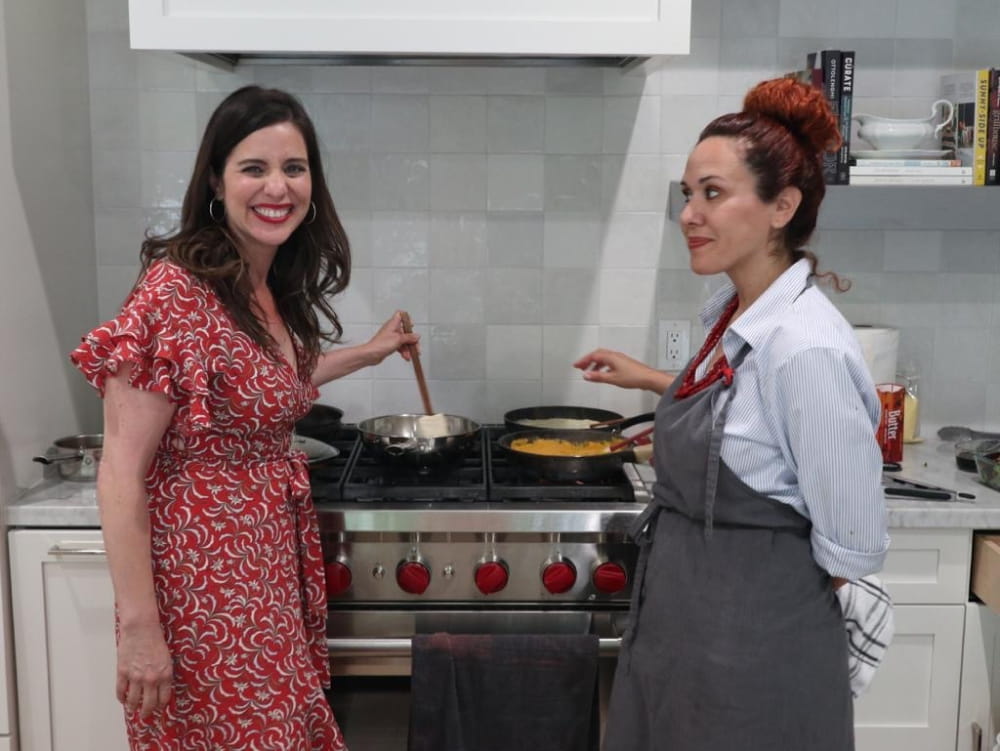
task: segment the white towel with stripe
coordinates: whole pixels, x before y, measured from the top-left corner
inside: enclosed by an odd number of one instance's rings
[[[867,576],[841,586],[836,592],[843,613],[848,640],[848,658],[850,683],[853,696],[858,697],[867,689],[894,635],[893,602],[877,576]]]

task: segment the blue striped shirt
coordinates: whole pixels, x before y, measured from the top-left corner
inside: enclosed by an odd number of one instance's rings
[[[880,403],[852,327],[819,289],[809,283],[809,261],[800,260],[787,270],[729,326],[721,341],[725,354],[732,362],[746,343],[752,348],[736,371],[736,387],[724,428],[721,450],[722,460],[748,487],[788,505],[812,521],[812,548],[815,561],[832,576],[854,579],[880,570],[889,544],[885,499],[881,484],[881,454],[875,435],[880,413]],[[712,296],[700,315],[706,330],[710,330],[736,291],[730,281]]]

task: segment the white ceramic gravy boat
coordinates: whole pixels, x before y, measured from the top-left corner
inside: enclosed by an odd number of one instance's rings
[[[871,144],[877,150],[900,150],[915,149],[929,139],[938,140],[942,131],[951,120],[954,108],[952,102],[942,99],[934,102],[931,106],[931,115],[926,118],[891,118],[862,113],[855,114],[852,118],[861,124],[857,135]],[[942,111],[942,120],[938,125],[933,125],[939,106]]]

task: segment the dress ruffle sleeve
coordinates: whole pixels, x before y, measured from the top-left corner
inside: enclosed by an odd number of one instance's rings
[[[163,393],[174,405],[187,405],[184,423],[191,429],[205,428],[211,424],[209,405],[209,377],[206,366],[207,348],[205,329],[199,319],[204,315],[205,299],[200,283],[185,270],[166,262],[159,262],[151,267],[115,318],[99,326],[83,337],[81,345],[70,354],[71,361],[103,397],[108,376],[116,374],[124,363],[132,364],[129,385],[142,390]]]

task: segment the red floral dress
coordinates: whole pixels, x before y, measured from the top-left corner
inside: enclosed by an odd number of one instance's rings
[[[307,377],[298,378],[289,364],[272,360],[250,337],[238,329],[210,287],[176,265],[162,261],[153,265],[116,318],[90,332],[70,358],[103,396],[106,377],[127,362],[132,364],[131,386],[165,394],[177,408],[146,476],[155,585],[162,624],[174,662],[174,695],[167,709],[147,721],[127,712],[126,721],[131,748],[182,751],[236,750],[325,751],[345,749],[344,741],[321,688],[330,684],[325,634],[326,605],[322,556],[304,455],[289,449],[293,425],[308,409],[318,393]]]

